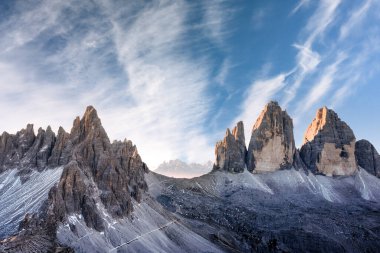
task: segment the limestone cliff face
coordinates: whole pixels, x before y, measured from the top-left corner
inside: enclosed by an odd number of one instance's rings
[[[244,131],[244,127],[242,122],[238,122],[237,126],[233,130],[232,135],[229,129],[227,129],[226,134],[223,141],[219,141],[216,145],[215,150],[216,161],[214,165],[214,170],[222,170],[232,172],[243,172],[245,167],[245,160],[246,152]]]
[[[304,143],[301,149],[300,154],[308,168],[315,172],[330,176],[339,175],[353,175],[357,170],[357,166],[355,156],[355,137],[352,130],[346,123],[342,121],[334,111],[324,107],[318,110],[315,118],[306,131],[304,138]]]
[[[277,102],[269,102],[261,113],[253,128],[247,155],[247,167],[249,171],[262,172],[269,172],[291,167],[293,163],[293,159],[296,151],[295,146],[293,132],[293,123],[286,111],[283,111]]]
[[[364,169],[371,174],[380,178],[380,156],[375,148],[369,141],[365,140],[360,140],[356,142],[355,147],[355,154],[357,161],[358,165]]]

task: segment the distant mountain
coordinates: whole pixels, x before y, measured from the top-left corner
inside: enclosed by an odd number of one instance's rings
[[[191,178],[200,176],[210,172],[212,170],[213,164],[210,160],[208,162],[204,164],[192,163],[189,164],[182,161],[178,159],[174,160],[171,160],[167,162],[166,161],[158,166],[158,167],[154,172],[170,177],[179,178]]]

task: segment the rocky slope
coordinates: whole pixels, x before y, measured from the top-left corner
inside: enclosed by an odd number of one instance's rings
[[[355,154],[357,161],[358,165],[366,170],[366,171],[375,176],[380,177],[380,156],[375,148],[369,141],[365,140],[360,140],[356,142],[355,147]]]
[[[304,143],[301,149],[300,154],[304,162],[311,171],[330,176],[339,175],[352,175],[357,172],[357,165],[355,157],[355,142],[356,140],[352,130],[345,122],[341,120],[333,110],[324,107],[318,110],[315,118],[306,131],[304,138]]]
[[[238,122],[237,126],[233,130],[232,135],[229,129],[227,129],[224,139],[216,144],[215,151],[216,160],[213,170],[222,170],[236,173],[237,172],[242,172],[246,166],[245,163],[246,152],[243,122]]]
[[[251,173],[246,170],[242,173],[235,173],[219,170],[197,178],[189,179],[172,179],[150,173],[146,174],[149,187],[149,193],[169,211],[183,219],[187,227],[224,248],[228,252],[377,252],[379,247],[380,223],[379,215],[380,201],[380,183],[379,179],[369,174],[364,170],[360,170],[355,176],[345,177],[329,177],[307,173],[302,170],[289,169],[277,171],[270,173]]]

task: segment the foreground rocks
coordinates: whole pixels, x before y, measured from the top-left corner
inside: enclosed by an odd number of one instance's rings
[[[293,163],[293,159],[295,152],[295,146],[293,132],[293,124],[292,120],[285,110],[284,112],[277,102],[269,102],[261,113],[254,126],[253,127],[252,133],[248,149],[247,160],[247,167],[249,171],[264,172],[268,172],[291,167]]]
[[[356,140],[353,132],[349,126],[343,121],[339,117],[333,110],[324,107],[318,110],[315,118],[306,131],[304,138],[304,145],[302,146],[300,154],[307,167],[314,172],[323,174],[328,176],[343,175],[353,175],[357,170],[357,166],[355,156],[355,142]]]
[[[365,140],[360,140],[356,142],[355,147],[355,155],[359,166],[361,167],[371,174],[375,176],[380,177],[380,156],[375,148],[369,141]]]
[[[232,135],[229,129],[227,129],[224,139],[216,144],[215,151],[216,161],[214,166],[214,170],[222,170],[232,172],[240,172],[244,171],[245,166],[246,149],[245,144],[244,127],[242,122],[240,121],[234,129]]]

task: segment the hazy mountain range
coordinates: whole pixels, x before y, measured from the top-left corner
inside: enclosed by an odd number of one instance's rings
[[[213,167],[213,163],[210,161],[204,164],[191,163],[189,164],[177,159],[178,160],[173,160],[160,164],[156,170],[153,171],[155,172],[169,177],[182,178],[191,178],[200,176],[205,174],[211,171]]]

